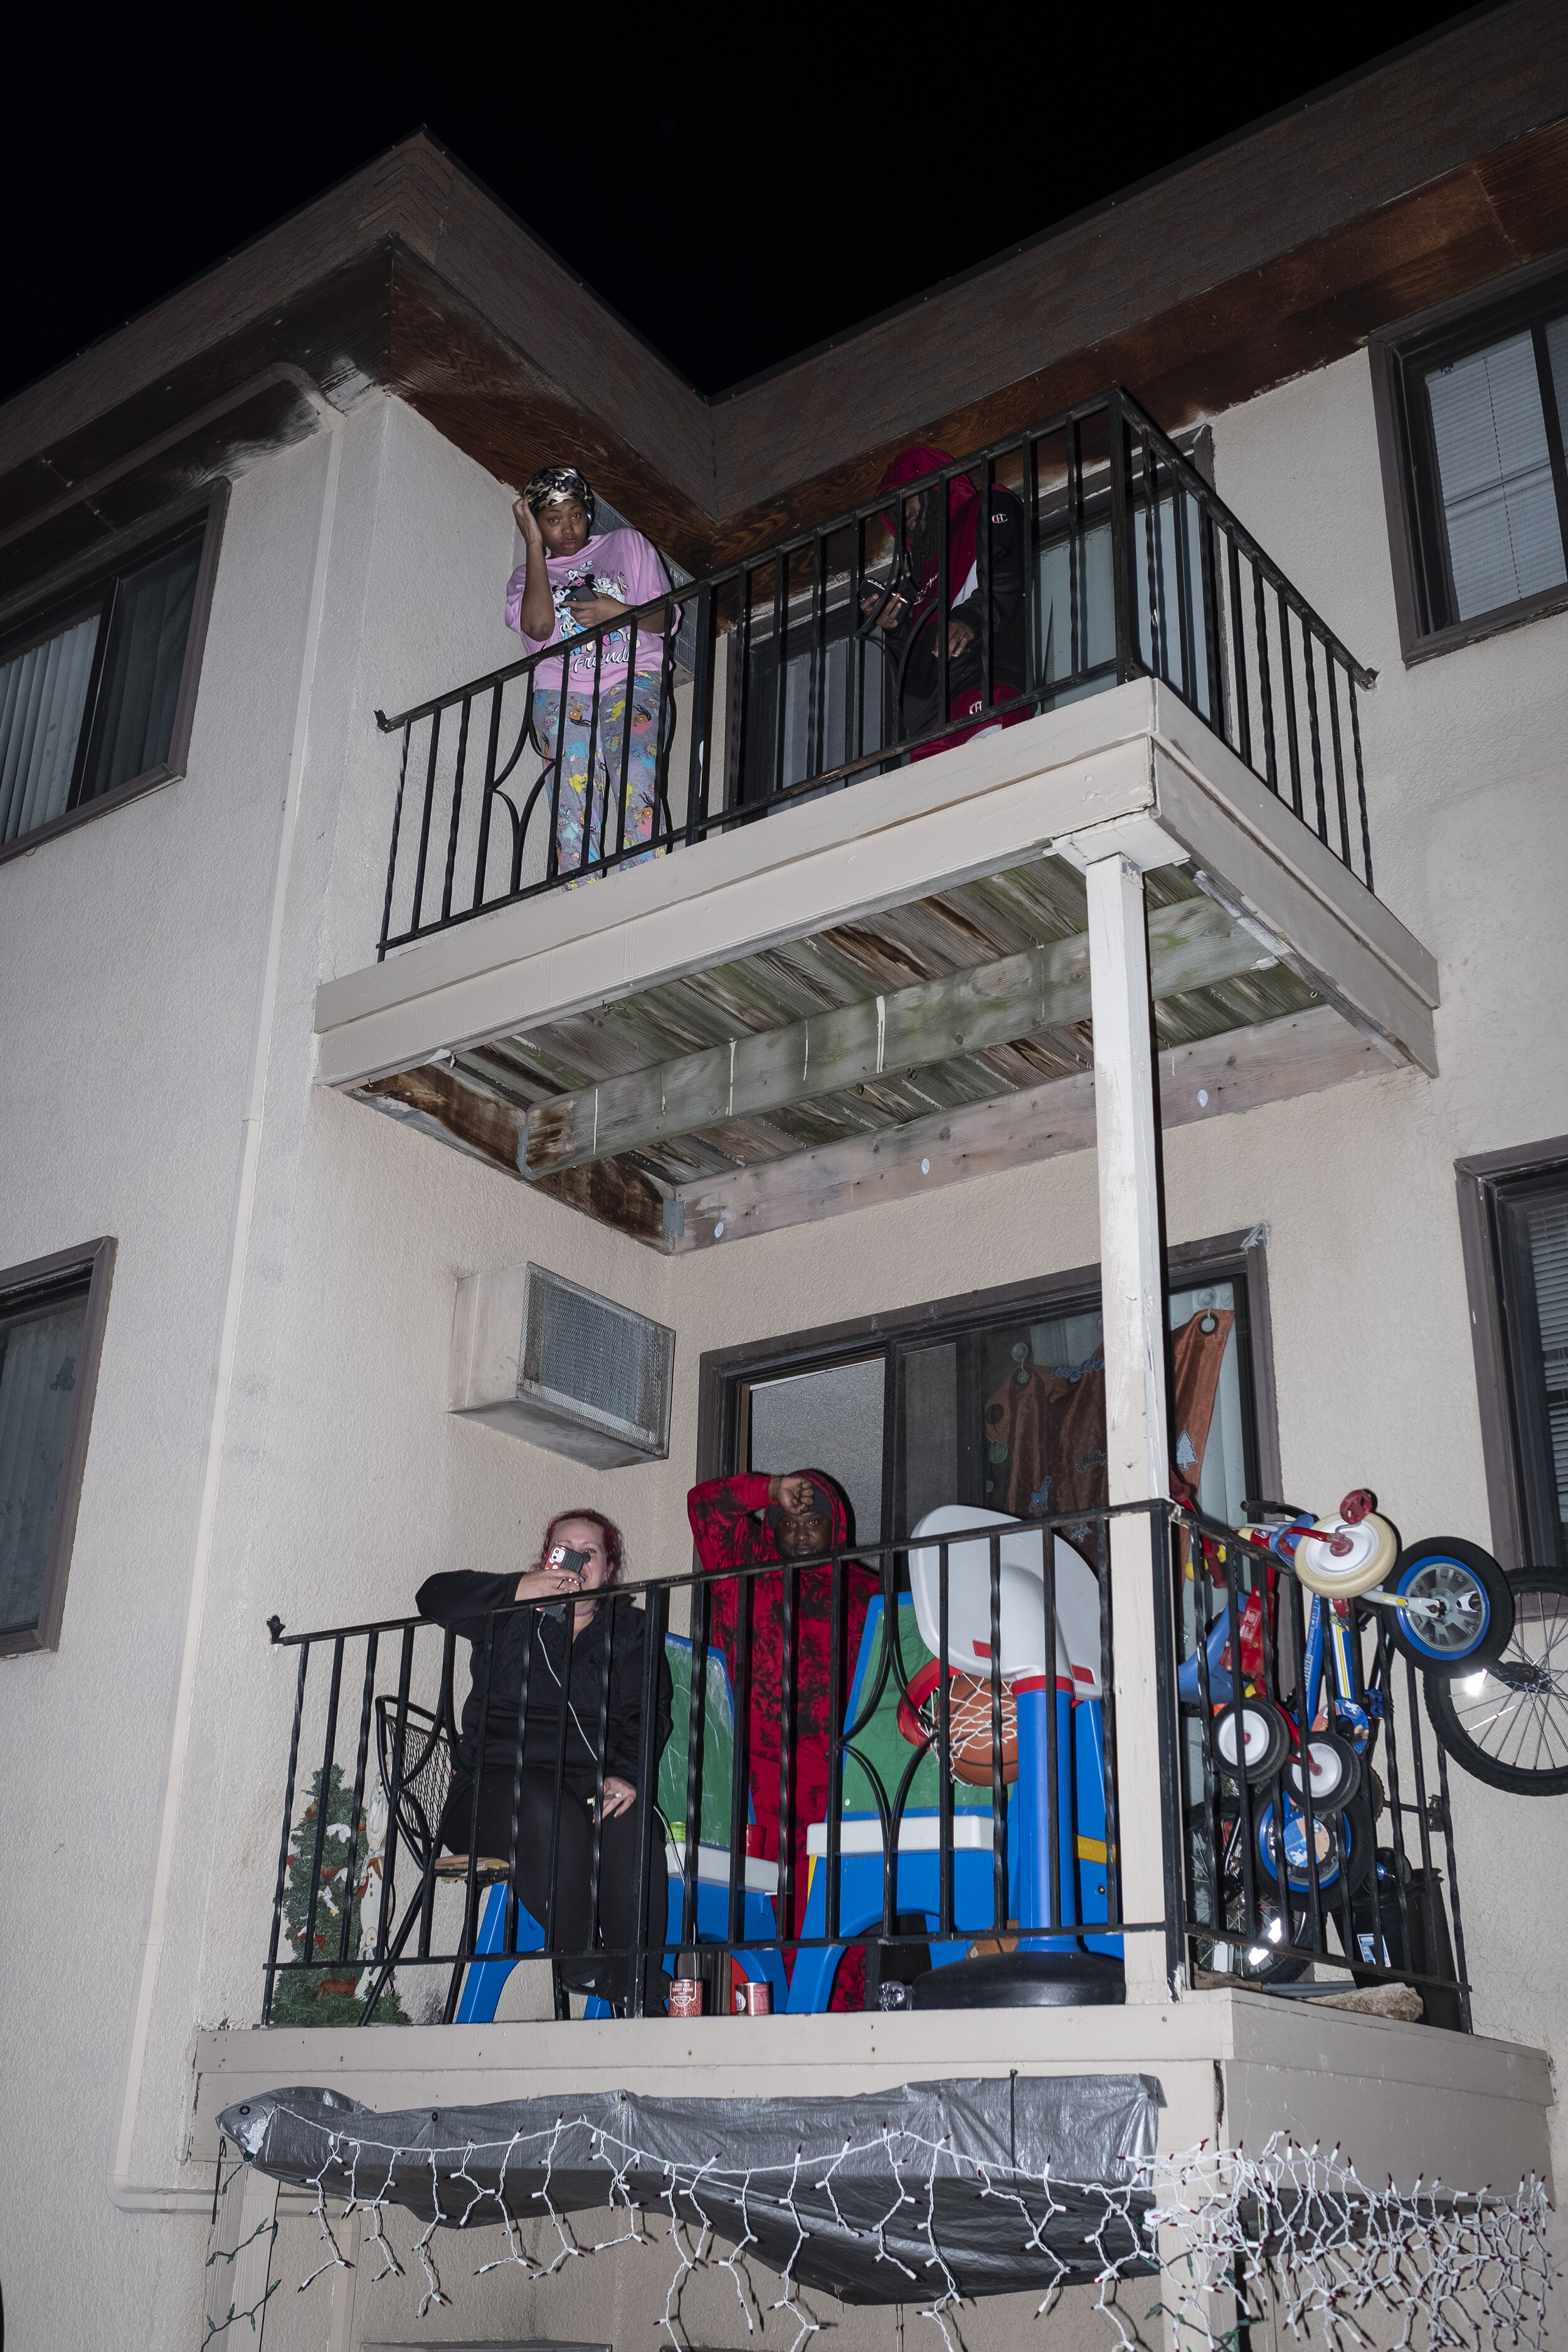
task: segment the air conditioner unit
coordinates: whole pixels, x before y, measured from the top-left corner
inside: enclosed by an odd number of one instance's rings
[[[668,1457],[675,1331],[533,1264],[465,1276],[458,1286],[452,1338],[449,1410],[492,1424],[543,1448],[597,1467],[623,1466]]]

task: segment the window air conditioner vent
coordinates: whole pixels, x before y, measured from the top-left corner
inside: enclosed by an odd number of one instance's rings
[[[532,1264],[465,1277],[458,1283],[452,1340],[449,1410],[491,1423],[530,1442],[597,1467],[621,1466],[668,1456],[674,1331]]]

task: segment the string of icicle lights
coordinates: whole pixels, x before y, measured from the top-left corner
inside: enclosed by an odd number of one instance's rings
[[[888,2302],[915,2302],[949,2352],[962,2352],[962,2292],[933,2227],[936,2183],[959,2179],[1017,2210],[1020,2249],[1056,2269],[1035,2315],[1047,2315],[1068,2283],[1090,2284],[1111,2335],[1107,2352],[1139,2352],[1133,2326],[1163,2305],[1194,2352],[1234,2352],[1238,2320],[1259,2317],[1268,2303],[1298,2341],[1319,2333],[1329,2352],[1373,2352],[1363,2318],[1380,2312],[1394,2318],[1394,2352],[1543,2352],[1546,2294],[1555,2275],[1545,2244],[1550,2208],[1542,2182],[1531,2176],[1511,2194],[1457,2191],[1436,2180],[1404,2189],[1364,2183],[1343,2155],[1274,2135],[1258,2156],[1208,2146],[1138,2161],[1126,2185],[1078,2184],[962,2157],[948,2145],[897,2128],[814,2154],[800,2147],[788,2168],[675,2164],[606,2130],[589,2132],[616,2229],[584,2243],[553,2200],[551,2171],[562,2135],[588,2122],[562,2115],[552,2130],[437,2152],[333,2133],[324,2162],[310,2179],[323,2257],[300,2287],[349,2264],[334,2236],[327,2199],[347,2192],[340,2217],[364,2216],[361,2257],[379,2260],[370,2284],[407,2275],[384,2231],[394,2171],[400,2158],[428,2168],[434,2212],[411,2251],[424,2275],[416,2316],[449,2305],[432,2243],[438,2227],[502,2229],[506,2251],[476,2266],[476,2277],[512,2264],[534,2281],[626,2244],[650,2245],[647,2200],[630,2184],[634,2170],[658,2176],[672,2260],[659,2325],[670,2346],[686,2352],[679,2309],[685,2281],[705,2266],[729,2273],[749,2333],[775,2311],[795,2330],[787,2352],[799,2352],[824,2324],[803,2303],[794,2270],[810,2229],[793,2200],[805,2188],[826,2196],[839,2223],[833,2176],[848,2157],[879,2153],[887,2170],[888,2209],[868,2234],[897,2273]],[[790,2216],[796,2236],[772,2301],[763,2301],[748,2266],[749,2210],[767,2205]],[[1046,2242],[1050,2221],[1089,2209],[1080,2260],[1065,2262]],[[721,2186],[742,2216],[742,2234],[722,2252],[703,2198]],[[929,2252],[913,2269],[886,2244],[887,2230],[904,2212]],[[542,2189],[508,2196],[508,2169],[525,2161],[544,2172]],[[519,2223],[542,2221],[543,2250],[525,2250]],[[489,2187],[468,2168],[477,2161],[495,2173]]]

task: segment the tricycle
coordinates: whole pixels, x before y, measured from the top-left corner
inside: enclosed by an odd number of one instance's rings
[[[1354,1489],[1328,1518],[1282,1503],[1247,1501],[1237,1538],[1270,1555],[1242,1601],[1229,1581],[1238,1546],[1199,1521],[1205,1584],[1225,1591],[1225,1604],[1177,1674],[1178,1696],[1203,1717],[1211,1763],[1222,1787],[1213,1821],[1226,1920],[1264,1922],[1263,1937],[1286,1947],[1302,1942],[1311,1911],[1339,1910],[1345,1948],[1371,1965],[1408,1965],[1408,1904],[1400,1886],[1403,1859],[1375,1843],[1387,1796],[1373,1763],[1389,1701],[1383,1642],[1370,1678],[1363,1673],[1357,1609],[1384,1612],[1393,1643],[1429,1682],[1481,1671],[1507,1649],[1514,1625],[1513,1596],[1504,1571],[1488,1553],[1460,1538],[1431,1538],[1405,1547],[1367,1488]],[[1273,1981],[1300,1973],[1304,1959],[1274,1957],[1260,1944],[1248,1962]],[[1279,1611],[1281,1575],[1292,1576],[1310,1603],[1304,1613]],[[1388,1922],[1406,1923],[1392,1938]]]

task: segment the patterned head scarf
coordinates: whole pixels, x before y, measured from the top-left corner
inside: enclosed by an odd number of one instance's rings
[[[591,531],[595,520],[595,505],[592,491],[584,475],[574,467],[565,465],[552,465],[540,469],[528,482],[522,495],[535,514],[546,506],[574,500],[583,504]]]

